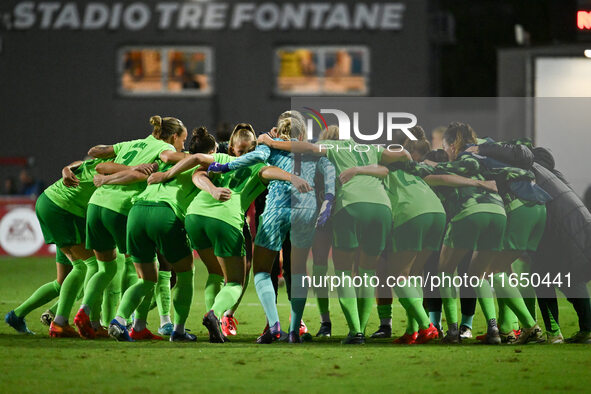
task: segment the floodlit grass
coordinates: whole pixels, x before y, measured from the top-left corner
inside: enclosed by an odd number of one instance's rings
[[[205,276],[201,263],[197,262],[196,295],[187,327],[198,336],[198,343],[176,344],[168,342],[118,343],[110,340],[50,339],[39,317],[46,307],[33,311],[27,318],[29,328],[36,332],[35,336],[20,336],[4,323],[0,324],[0,392],[7,392],[246,392],[374,392],[378,390],[405,392],[486,392],[509,390],[515,392],[546,391],[588,391],[591,384],[591,345],[570,345],[488,346],[468,343],[458,346],[445,346],[434,343],[420,346],[396,346],[387,341],[369,341],[365,346],[344,346],[339,343],[348,330],[336,299],[330,299],[334,338],[298,345],[281,344],[257,345],[253,342],[265,326],[265,319],[252,283],[236,315],[239,321],[238,335],[228,344],[209,344],[201,319],[204,312],[203,291]],[[49,258],[2,258],[0,262],[0,311],[4,314],[24,300],[40,285],[55,278],[54,262]],[[568,335],[577,330],[576,315],[567,300],[560,300],[560,318],[564,333]],[[304,319],[314,335],[320,325],[315,299],[309,299]],[[394,329],[396,334],[402,334],[406,316],[397,302],[394,308]],[[281,288],[279,299],[280,316],[285,327],[288,323],[289,309],[285,289]],[[477,309],[474,332],[479,333],[484,330],[484,319]],[[157,311],[152,311],[148,326],[155,331],[158,325]],[[373,313],[368,328],[368,336],[378,325],[377,313]]]

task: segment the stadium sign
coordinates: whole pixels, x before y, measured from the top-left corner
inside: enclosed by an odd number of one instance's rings
[[[68,2],[47,2],[21,1],[16,4],[10,13],[4,16],[4,24],[7,29],[23,30],[33,29],[52,30],[120,30],[139,31],[153,25],[159,29],[200,30],[238,29],[252,27],[262,31],[277,30],[401,30],[405,5],[401,3],[359,3],[350,6],[342,3],[318,2],[289,3],[279,2],[249,3],[217,2],[164,2],[152,3],[142,2],[124,3],[90,2],[86,3]]]
[[[34,211],[29,208],[17,208],[12,210],[2,217],[0,224],[0,246],[9,254],[15,256],[28,256],[36,253],[44,244],[44,238],[38,221]]]

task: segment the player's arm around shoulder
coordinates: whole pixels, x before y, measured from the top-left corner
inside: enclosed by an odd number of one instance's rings
[[[266,184],[272,180],[279,180],[289,182],[295,187],[297,191],[301,193],[305,193],[309,192],[313,190],[307,181],[298,176],[285,171],[277,167],[273,166],[264,166],[259,172],[259,176],[262,181]]]
[[[173,178],[182,173],[196,167],[207,168],[210,164],[214,162],[214,158],[212,155],[200,153],[195,153],[197,154],[188,155],[178,162],[171,168],[164,172],[156,172],[150,175],[148,179],[148,184],[161,183]]]
[[[90,149],[87,154],[92,157],[101,159],[105,159],[112,158],[116,156],[115,149],[113,145],[98,145],[91,148]]]

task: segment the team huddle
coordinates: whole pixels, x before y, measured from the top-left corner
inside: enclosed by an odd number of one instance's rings
[[[392,337],[392,306],[394,294],[406,312],[406,330],[394,344],[422,344],[439,339],[441,343],[456,344],[472,336],[472,323],[478,301],[488,329],[476,339],[489,344],[563,343],[591,343],[591,305],[587,288],[591,255],[591,215],[555,167],[551,153],[524,140],[501,142],[478,138],[469,124],[454,122],[443,132],[443,149],[433,151],[420,126],[409,129],[416,139],[399,134],[399,151],[339,139],[338,126],[324,128],[316,143],[306,142],[305,120],[297,110],[281,113],[275,128],[258,136],[248,122],[236,125],[227,143],[219,143],[202,126],[189,134],[179,118],[151,116],[153,131],[147,138],[90,148],[89,159],[64,166],[61,178],[38,196],[36,211],[46,243],[56,245],[57,279],[38,288],[30,298],[5,316],[5,321],[18,332],[29,333],[24,316],[58,297],[58,301],[40,317],[52,338],[79,337],[90,339],[112,337],[120,341],[163,340],[193,342],[198,339],[185,328],[195,293],[194,250],[207,269],[203,322],[212,343],[222,343],[238,333],[235,315],[252,274],[256,291],[268,322],[256,343],[267,344],[282,340],[295,344],[312,338],[302,320],[310,287],[305,277],[326,277],[331,250],[335,276],[343,278],[368,277],[455,277],[464,274],[480,278],[477,285],[456,287],[452,281],[441,280],[437,289],[428,291],[417,281],[406,280],[402,286],[385,287],[341,285],[335,290],[349,330],[342,344],[365,344],[369,318],[376,305],[381,324],[371,338]],[[555,287],[561,290],[573,305],[579,320],[579,332],[565,340],[560,329]],[[289,328],[283,332],[277,309],[277,268],[281,253],[291,309]],[[317,337],[332,336],[328,289],[315,288],[321,322]],[[160,317],[159,336],[147,329],[147,315],[156,307]],[[514,283],[510,275],[539,274],[543,283]],[[546,336],[537,322],[536,300],[544,322]],[[568,287],[556,277],[570,273]],[[80,306],[70,323],[73,306],[79,302]],[[311,274],[307,262],[312,254]],[[443,314],[448,327],[442,327]]]

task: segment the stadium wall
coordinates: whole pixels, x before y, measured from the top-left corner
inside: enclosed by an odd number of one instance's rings
[[[144,136],[150,130],[148,119],[151,114],[178,116],[191,128],[203,124],[212,128],[220,121],[236,122],[251,121],[257,130],[265,131],[272,126],[277,114],[290,106],[289,98],[276,95],[273,71],[275,48],[286,45],[361,45],[370,49],[369,96],[428,96],[433,94],[432,85],[433,52],[430,47],[428,5],[426,0],[393,0],[404,7],[400,27],[367,29],[314,27],[310,18],[305,29],[262,29],[250,22],[239,28],[226,27],[211,29],[201,26],[195,29],[157,28],[160,21],[155,15],[140,29],[132,30],[121,25],[113,30],[107,27],[90,30],[83,25],[84,9],[93,1],[52,2],[60,7],[48,19],[38,10],[49,3],[11,0],[0,3],[1,26],[0,37],[0,91],[2,134],[0,156],[33,156],[36,160],[35,175],[48,181],[56,179],[62,166],[83,156],[90,146],[101,143],[108,144]],[[118,51],[122,46],[197,45],[211,46],[214,58],[214,93],[209,97],[127,97],[119,94],[117,69]],[[75,4],[80,14],[78,27],[57,21],[67,3]],[[340,1],[352,10],[359,2],[351,0]],[[157,2],[143,1],[154,12]],[[264,1],[254,1],[258,6]]]

